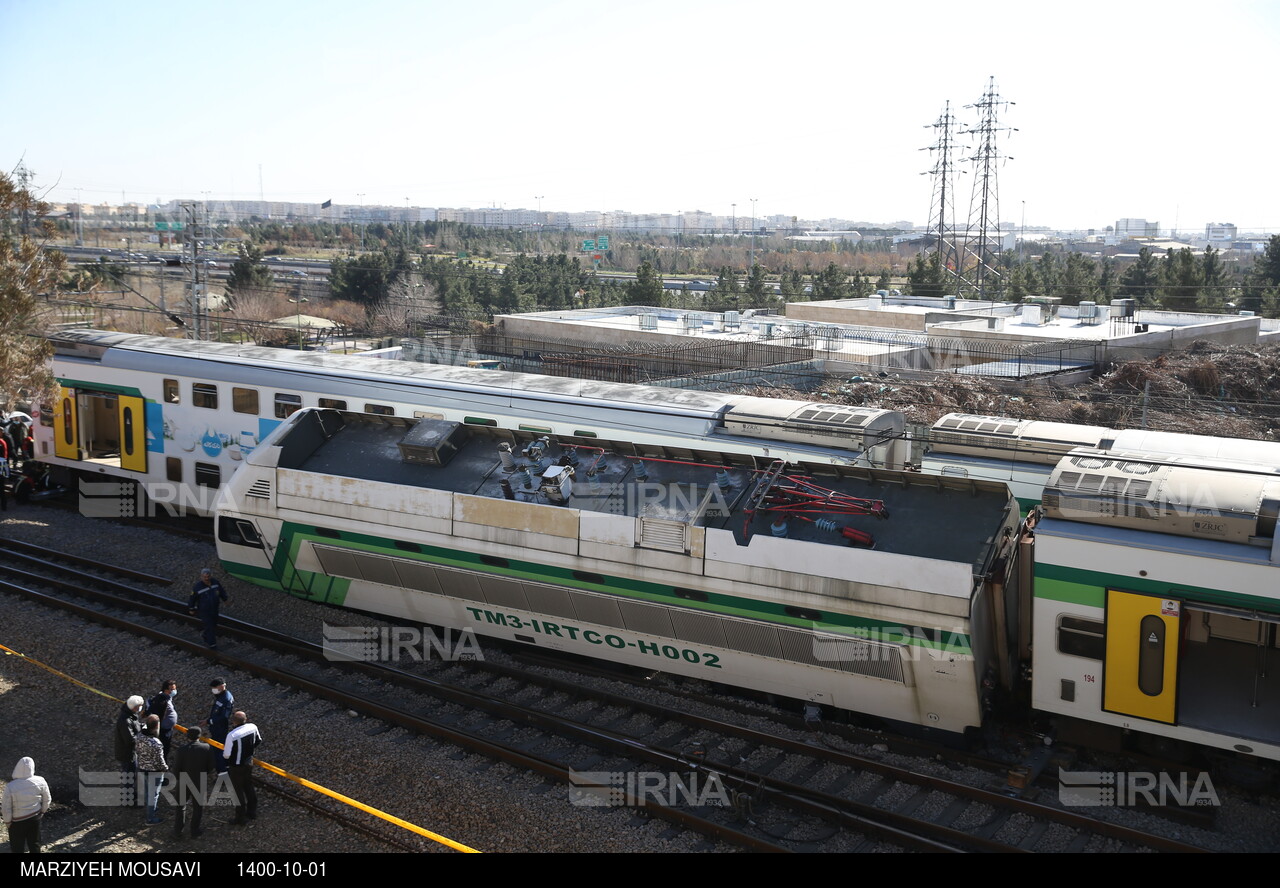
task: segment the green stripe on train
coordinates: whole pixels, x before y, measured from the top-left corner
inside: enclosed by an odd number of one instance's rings
[[[1280,613],[1280,601],[1275,599],[1154,579],[1113,574],[1080,568],[1042,563],[1037,563],[1035,570],[1035,597],[1072,602],[1101,608],[1107,587],[1183,600],[1191,600],[1276,613]]]
[[[730,615],[788,625],[807,630],[815,629],[883,642],[907,644],[964,655],[972,655],[971,640],[966,634],[947,632],[941,640],[925,636],[940,633],[936,630],[865,618],[823,612],[824,621],[816,622],[787,614],[785,604],[707,592],[707,602],[694,601],[677,596],[672,586],[601,575],[599,584],[575,575],[592,573],[508,559],[505,567],[487,564],[476,554],[418,543],[418,552],[397,548],[391,540],[343,531],[340,538],[318,533],[314,527],[286,522],[281,531],[282,543],[277,550],[275,572],[265,571],[274,577],[293,578],[293,566],[303,541],[456,568],[473,572],[570,587],[703,612]],[[349,586],[349,581],[300,570],[295,573],[304,589],[296,589],[286,580],[286,591],[313,600],[341,606]],[[328,592],[329,583],[342,583],[342,589]]]

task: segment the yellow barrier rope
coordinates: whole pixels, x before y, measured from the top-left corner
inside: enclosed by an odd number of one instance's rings
[[[255,764],[263,769],[303,787],[322,794],[404,829],[413,832],[445,846],[464,853],[482,853],[477,850],[358,801],[306,779],[289,773],[278,767],[256,759]],[[0,644],[0,651],[6,655],[17,657],[75,685],[90,692],[123,705],[124,701],[79,680],[40,661]],[[206,736],[202,739],[221,750],[224,745]],[[178,729],[186,734],[186,727],[177,724]]]

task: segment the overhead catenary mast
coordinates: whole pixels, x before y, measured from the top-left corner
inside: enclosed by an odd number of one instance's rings
[[[997,145],[997,134],[1002,131],[1014,132],[1018,130],[999,126],[998,111],[1000,107],[1014,104],[1000,98],[992,76],[986,91],[978,102],[966,107],[977,109],[979,122],[962,133],[976,137],[975,154],[963,160],[972,162],[974,175],[969,217],[964,241],[963,276],[966,289],[983,298],[989,285],[989,276],[998,276],[998,257],[1002,252],[997,174],[998,161],[1011,159],[1000,154]]]

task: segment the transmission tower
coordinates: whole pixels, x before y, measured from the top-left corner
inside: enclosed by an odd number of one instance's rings
[[[978,102],[965,108],[977,109],[979,123],[961,133],[976,137],[975,154],[963,160],[972,163],[974,175],[969,217],[964,242],[963,276],[967,288],[980,298],[984,297],[989,274],[998,277],[997,263],[1001,248],[997,171],[998,161],[1012,159],[1001,155],[997,147],[997,134],[1003,131],[1016,132],[1016,129],[999,126],[998,109],[1014,104],[1002,99],[997,92],[992,76],[986,91]]]
[[[22,224],[21,229],[23,234],[29,234],[30,228],[30,189],[35,174],[20,159],[13,174],[24,197],[21,207],[22,217]]]
[[[932,145],[919,150],[931,151],[934,161],[932,168],[923,174],[933,176],[933,189],[929,219],[928,237],[936,242],[936,248],[945,274],[952,278],[959,277],[961,270],[960,253],[955,225],[954,190],[956,171],[954,167],[955,144],[953,132],[956,122],[947,100],[942,114],[936,122],[926,126],[936,131],[937,141]]]

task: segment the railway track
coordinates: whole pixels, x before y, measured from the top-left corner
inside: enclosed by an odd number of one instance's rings
[[[574,786],[582,802],[620,801],[679,827],[754,850],[861,850],[895,847],[938,851],[1139,850],[1197,851],[1193,846],[858,755],[730,720],[678,711],[680,704],[594,690],[565,680],[495,663],[453,663],[427,671],[425,663],[405,670],[378,663],[331,663],[320,645],[224,617],[220,633],[235,641],[215,654],[218,661],[380,719]],[[183,607],[173,599],[53,562],[24,546],[6,546],[5,563],[11,585],[45,583],[97,600],[91,608],[65,600],[57,606],[196,652],[205,652]],[[653,786],[609,778],[627,774],[703,788],[708,805],[690,806],[688,791],[668,805]],[[142,625],[121,613],[125,609],[150,621]]]

